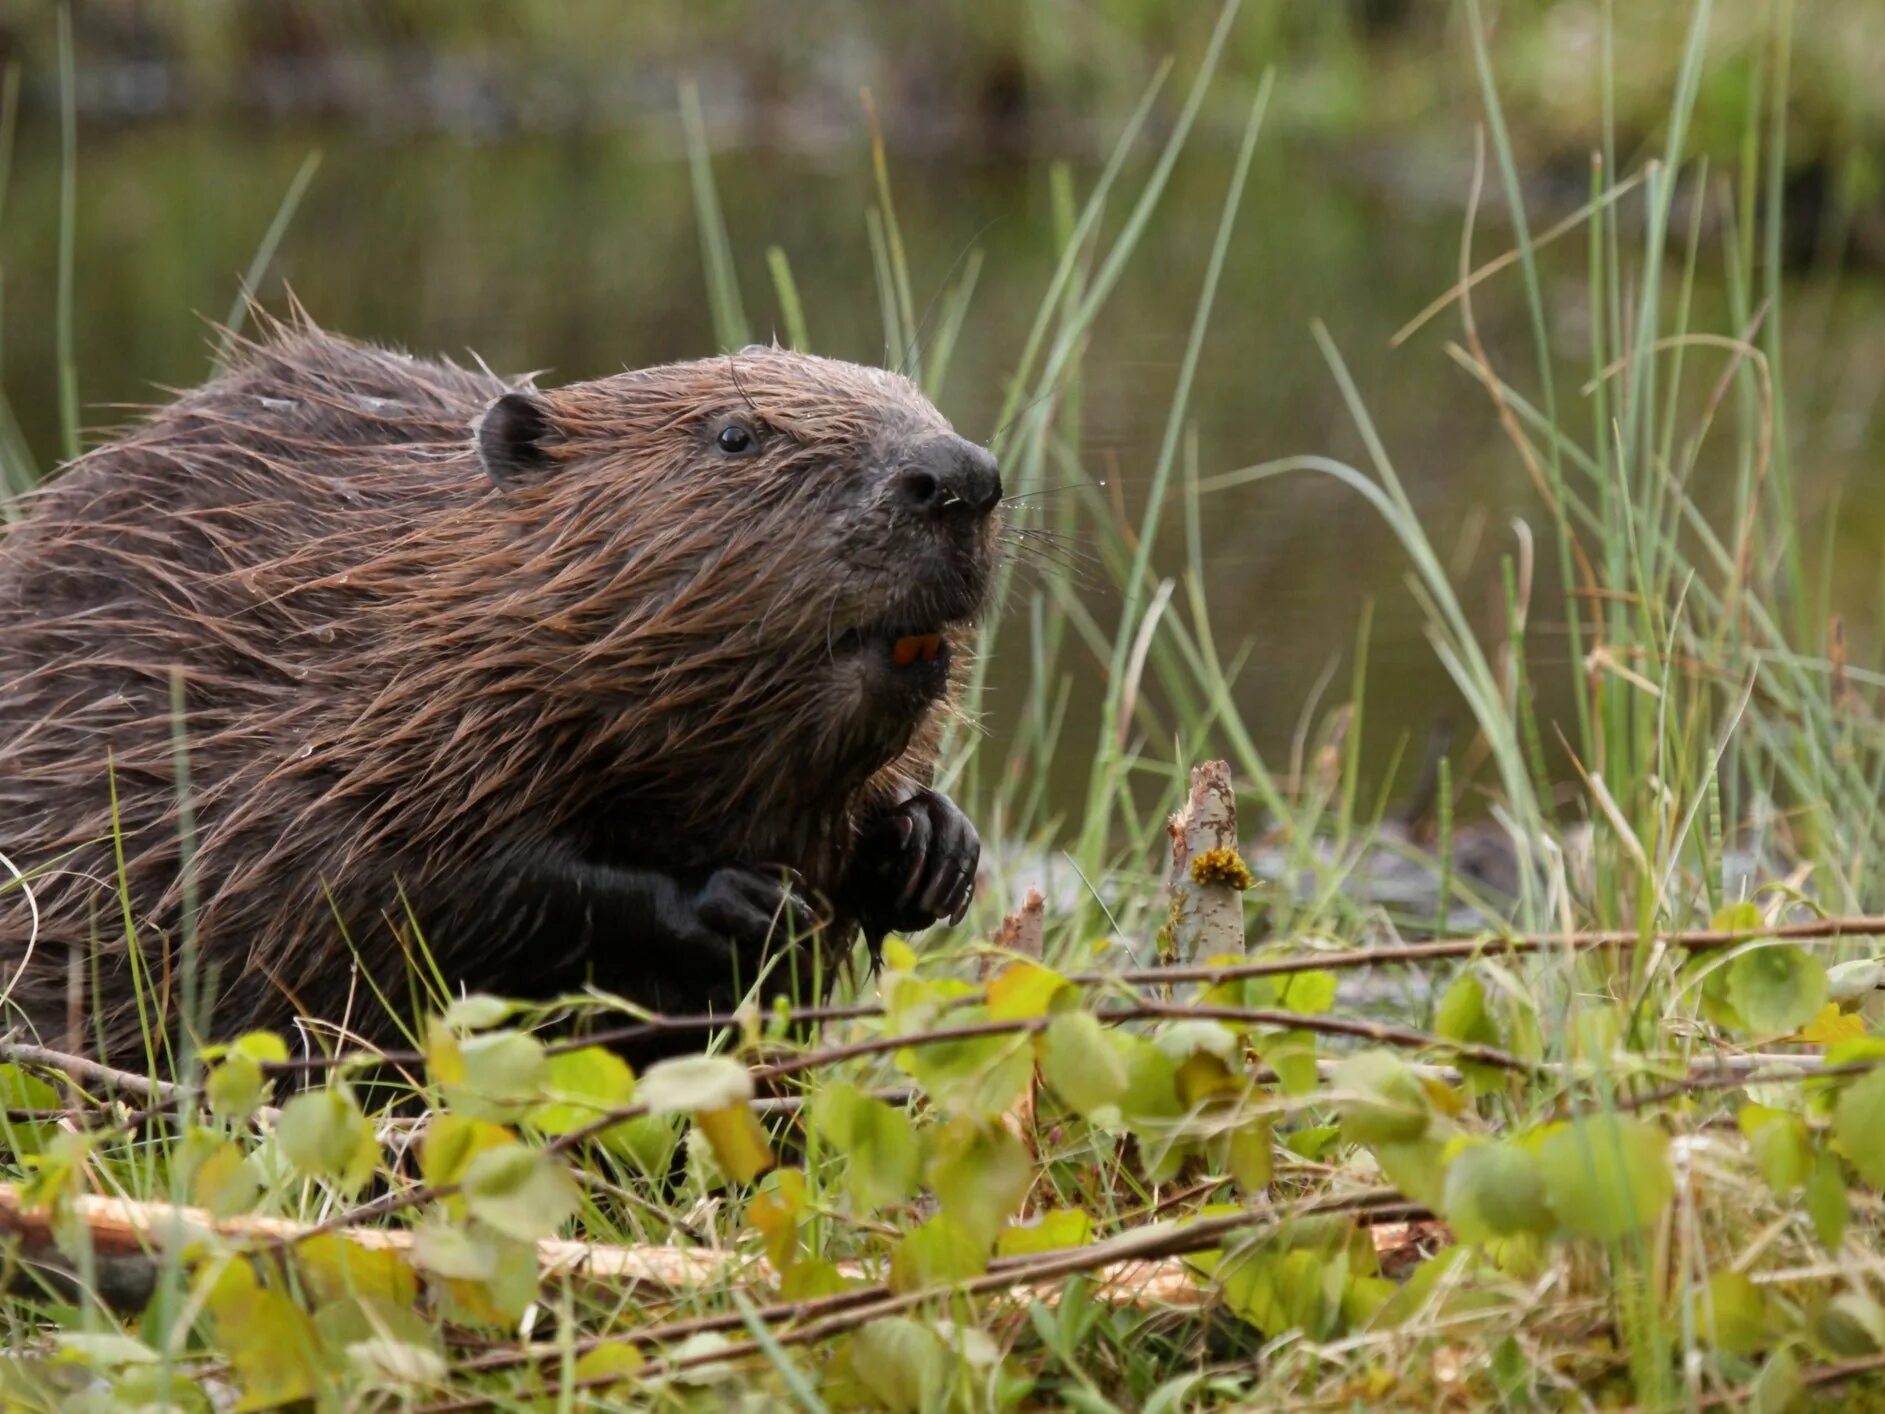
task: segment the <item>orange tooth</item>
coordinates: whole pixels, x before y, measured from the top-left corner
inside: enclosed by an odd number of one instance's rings
[[[941,648],[941,636],[937,634],[923,635],[920,641],[921,655],[925,662],[932,662],[936,660]]]
[[[893,661],[897,667],[905,667],[914,663],[919,655],[921,648],[919,637],[913,635],[898,638],[893,645]]]

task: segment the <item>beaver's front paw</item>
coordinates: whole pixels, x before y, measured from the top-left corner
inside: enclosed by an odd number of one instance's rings
[[[954,924],[961,921],[973,896],[980,851],[979,835],[965,814],[945,794],[923,789],[875,819],[861,837],[852,870],[854,907],[874,943],[886,932],[915,932],[945,918]]]
[[[806,939],[827,921],[796,874],[785,869],[724,866],[692,880],[677,891],[672,900],[674,930],[730,962],[735,957],[753,958],[761,953],[769,941],[779,943]]]

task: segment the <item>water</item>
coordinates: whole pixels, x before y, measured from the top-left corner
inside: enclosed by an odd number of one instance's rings
[[[281,247],[264,292],[278,303],[285,284],[327,328],[563,381],[712,350],[688,171],[678,155],[622,136],[539,137],[477,143],[424,134],[371,139],[343,131],[250,131],[182,122],[85,134],[79,161],[76,344],[88,427],[204,376],[219,320],[297,168],[318,147],[323,164]],[[1324,452],[1363,465],[1363,451],[1308,331],[1319,316],[1342,348],[1403,477],[1482,632],[1500,623],[1499,557],[1515,552],[1512,517],[1547,525],[1482,395],[1441,351],[1460,326],[1450,315],[1396,352],[1389,334],[1457,277],[1461,192],[1390,154],[1350,161],[1283,133],[1264,141],[1222,285],[1192,409],[1205,474],[1293,453]],[[1206,518],[1206,596],[1226,655],[1248,646],[1236,702],[1266,756],[1285,773],[1306,712],[1343,700],[1364,604],[1374,604],[1364,761],[1378,778],[1406,745],[1398,789],[1432,720],[1465,717],[1426,641],[1401,550],[1371,509],[1330,480],[1297,476],[1216,497]],[[1845,607],[1855,662],[1872,662],[1885,444],[1885,291],[1875,277],[1851,273],[1790,288],[1790,417],[1803,504],[1827,522],[1825,573]],[[987,262],[941,403],[962,432],[984,438],[1054,260],[1046,162],[892,158],[895,195],[921,306],[976,245]],[[1182,159],[1163,207],[1085,356],[1085,466],[1136,521],[1161,437],[1228,170],[1229,153],[1209,144]],[[721,153],[714,164],[756,335],[770,333],[777,313],[763,254],[775,242],[789,254],[818,351],[873,362],[886,357],[863,215],[874,194],[862,146],[827,152]],[[58,205],[56,132],[28,116],[0,240],[5,273],[4,382],[33,450],[49,466],[58,446],[53,328]],[[1560,394],[1581,429],[1582,237],[1549,266],[1547,291],[1568,366]],[[1515,278],[1485,285],[1475,302],[1483,339],[1520,386],[1531,386],[1532,348]],[[1010,731],[1027,683],[1020,623],[1004,638],[986,707],[994,745]],[[1699,284],[1697,324],[1725,328],[1716,262]],[[1540,655],[1558,656],[1563,624],[1552,596],[1533,626]],[[1090,743],[1092,693],[1076,693],[1069,743]],[[1566,710],[1564,673],[1542,675],[1546,712]],[[1489,214],[1476,247],[1483,259],[1508,239]],[[1705,390],[1722,365],[1698,353],[1690,380]],[[1078,749],[1061,766],[1069,783],[1086,771]],[[1089,588],[1101,624],[1109,623],[1110,596]],[[1163,567],[1183,567],[1176,534]]]

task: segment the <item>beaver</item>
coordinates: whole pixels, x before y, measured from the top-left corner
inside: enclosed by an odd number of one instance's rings
[[[174,1033],[197,958],[215,1035],[316,1017],[369,1044],[392,1041],[419,1007],[461,990],[543,1000],[588,986],[657,1012],[728,1011],[751,991],[816,990],[857,942],[964,916],[981,849],[973,824],[931,781],[938,740],[1000,550],[1001,477],[991,453],[961,437],[912,383],[897,374],[765,345],[549,389],[324,333],[299,311],[232,345],[226,367],[34,491],[0,537],[0,851],[29,878],[0,895],[0,983],[12,1024],[90,1051],[139,1056],[152,1029]]]

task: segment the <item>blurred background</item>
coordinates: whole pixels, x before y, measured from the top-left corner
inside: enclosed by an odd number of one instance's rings
[[[287,286],[327,328],[563,381],[715,349],[678,95],[694,82],[749,317],[759,333],[782,327],[765,254],[775,244],[790,258],[814,349],[863,361],[887,361],[864,214],[875,199],[866,100],[876,110],[919,309],[981,253],[979,281],[940,402],[965,434],[985,439],[1057,257],[1049,168],[1063,162],[1084,194],[1163,59],[1176,59],[1133,170],[1149,166],[1217,17],[1216,6],[1151,0],[1010,0],[919,7],[838,0],[621,4],[614,0],[268,0],[83,0],[72,5],[72,84],[62,89],[56,6],[45,0],[0,0],[0,50],[17,104],[0,220],[0,376],[24,450],[42,475],[61,458],[55,319],[61,229],[61,92],[77,114],[73,345],[86,427],[97,430],[209,370],[212,336],[277,216],[292,206],[258,293],[279,308]],[[1456,313],[1390,348],[1392,333],[1456,280],[1481,97],[1463,6],[1438,0],[1249,0],[1167,196],[1085,356],[1085,466],[1135,519],[1163,429],[1244,112],[1266,67],[1277,85],[1215,311],[1192,413],[1206,475],[1293,453],[1364,454],[1307,330],[1325,320],[1442,552],[1490,630],[1514,515],[1546,524],[1484,394],[1444,353]],[[1877,661],[1885,491],[1885,30],[1877,0],[1815,0],[1794,7],[1785,178],[1788,441],[1824,579],[1857,660]],[[1215,500],[1203,557],[1219,640],[1250,647],[1238,704],[1264,752],[1281,758],[1373,601],[1369,758],[1381,763],[1453,708],[1453,690],[1426,642],[1395,540],[1365,504],[1327,480],[1293,477]],[[1486,0],[1483,11],[1535,231],[1587,201],[1603,103],[1613,104],[1624,173],[1660,149],[1689,7],[1617,3],[1612,92],[1603,93],[1600,0]],[[1704,234],[1742,197],[1748,113],[1762,103],[1781,0],[1716,3],[1673,254],[1679,258],[1697,191]],[[1566,402],[1582,419],[1588,252],[1578,232],[1544,266]],[[1529,374],[1533,355],[1520,284],[1510,275],[1480,287],[1474,313],[1494,361]],[[1694,326],[1731,333],[1717,246],[1707,244],[1693,292]],[[1512,241],[1493,179],[1473,244],[1482,261]],[[1026,647],[1017,636],[985,702],[995,738]],[[1625,239],[1639,239],[1640,212],[1619,206]],[[1569,683],[1541,681],[1547,715]]]

